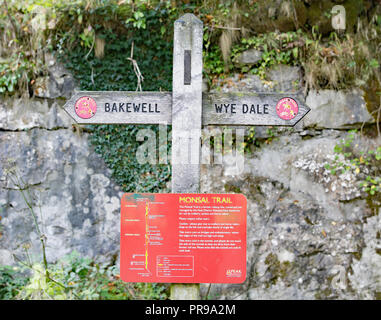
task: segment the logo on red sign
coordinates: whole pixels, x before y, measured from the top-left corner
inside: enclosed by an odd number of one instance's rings
[[[298,105],[297,103],[294,99],[286,97],[288,98],[283,98],[277,103],[276,108],[277,115],[282,119],[285,120],[292,120],[298,113]]]
[[[75,111],[78,116],[83,119],[88,119],[94,116],[96,112],[97,108],[97,107],[96,103],[94,99],[90,97],[84,96],[77,100],[75,104]]]

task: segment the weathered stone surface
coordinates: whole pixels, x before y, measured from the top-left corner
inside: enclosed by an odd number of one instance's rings
[[[321,90],[318,92],[311,89],[306,98],[306,103],[311,109],[307,117],[303,118],[304,127],[329,128],[337,129],[342,128],[349,128],[355,125],[360,126],[364,123],[374,123],[374,119],[369,113],[366,107],[366,103],[364,99],[364,92],[359,89],[353,89],[349,91]]]
[[[274,83],[273,90],[281,92],[298,92],[301,88],[301,84],[302,80],[300,67],[297,66],[279,65],[272,68],[267,72],[267,78]]]
[[[233,175],[234,157],[224,158],[224,164],[210,167],[203,166],[201,192],[232,192],[245,194],[248,200],[248,224],[247,279],[243,285],[212,285],[211,296],[232,299],[333,299],[374,298],[381,288],[380,273],[381,263],[377,249],[381,246],[376,234],[380,223],[378,216],[372,217],[375,213],[360,196],[356,188],[358,181],[354,174],[334,176],[327,173],[324,166],[334,155],[333,149],[336,143],[346,135],[342,132],[332,130],[305,140],[296,133],[287,133],[256,151],[255,155],[245,158],[245,171],[238,175]],[[203,293],[208,287],[202,286]],[[354,275],[351,270],[356,270]]]
[[[171,300],[198,300],[200,299],[200,295],[199,284],[176,284],[171,286],[170,291]]]
[[[247,74],[244,76],[236,75],[219,81],[217,85],[218,89],[211,90],[211,92],[253,92],[297,92],[301,90],[301,86],[302,80],[300,67],[295,66],[279,65],[268,70],[266,76],[269,80],[261,80],[259,76],[255,75]]]
[[[0,151],[1,155],[0,176],[1,229],[0,246],[0,264],[14,264],[14,260],[9,258],[14,254],[22,258],[24,254],[22,244],[31,243],[31,255],[35,258],[41,254],[40,246],[33,222],[32,216],[20,192],[6,176],[6,168],[9,161],[14,162],[18,170],[18,176],[24,180],[26,186],[24,191],[31,194],[40,229],[47,237],[47,256],[49,261],[53,261],[76,249],[85,256],[97,257],[103,260],[111,260],[118,256],[119,244],[119,215],[121,190],[110,180],[110,174],[103,162],[88,146],[86,135],[79,136],[70,130],[62,129],[58,130],[32,129],[27,131],[17,132],[0,132]]]
[[[22,130],[34,128],[44,128],[49,129],[69,127],[73,122],[63,109],[60,107],[64,104],[64,100],[57,100],[51,101],[43,99],[8,98],[0,100],[0,128],[3,130]]]
[[[334,128],[353,128],[364,122],[373,122],[366,108],[362,92],[355,89],[349,92],[322,91],[318,93],[311,91],[305,103],[312,109],[298,128],[283,130],[265,127],[265,135],[261,127],[254,128],[261,138],[273,137],[267,145],[263,144],[260,150],[254,148],[254,155],[245,158],[245,171],[236,175],[234,156],[224,157],[223,165],[203,166],[201,192],[232,192],[245,194],[248,199],[248,270],[247,279],[243,285],[212,285],[211,296],[230,299],[371,299],[377,298],[381,289],[380,273],[381,265],[380,258],[379,207],[370,207],[358,188],[359,182],[367,177],[357,173],[354,167],[342,174],[332,175],[326,167],[335,157],[334,148],[347,134]],[[272,82],[264,82],[255,77],[227,79],[222,86],[223,92],[265,91],[290,89],[298,78],[298,71],[282,67],[268,72],[267,76]],[[373,147],[380,145],[380,140],[372,140],[356,135],[353,145]],[[206,293],[207,285],[201,285],[202,292]],[[285,75],[278,77],[281,83],[276,83],[278,74]],[[267,134],[270,129],[273,135]]]
[[[381,241],[380,237],[381,223],[381,217],[379,213],[378,215],[368,218],[366,223],[363,226],[365,247],[362,251],[361,258],[353,262],[352,266],[353,274],[349,273],[348,275],[351,285],[359,294],[359,299],[373,299],[375,296],[375,292],[379,294],[375,297],[380,300],[381,284]]]
[[[267,83],[263,82],[257,75],[249,75],[251,74],[245,75],[242,79],[237,73],[232,77],[228,78],[218,81],[216,89],[212,89],[211,92],[244,92],[242,91],[251,92],[272,92],[273,90],[272,88],[273,84],[269,82]]]
[[[250,49],[243,52],[236,57],[234,62],[238,64],[239,65],[250,65],[255,64],[261,60],[262,58],[263,52],[259,50],[254,49]]]
[[[111,261],[117,257],[119,248],[119,230],[120,188],[112,183],[110,172],[88,144],[87,135],[75,133],[71,128],[72,120],[61,107],[65,101],[45,99],[7,99],[0,102],[0,156],[1,160],[0,169],[0,264],[14,264],[13,253],[22,259],[25,252],[22,246],[31,243],[30,251],[34,259],[41,255],[40,245],[31,214],[19,190],[15,187],[7,174],[7,167],[15,165],[18,170],[18,176],[23,179],[26,189],[23,191],[31,194],[40,229],[47,236],[47,256],[49,261],[54,261],[75,249],[85,255]]]
[[[37,78],[33,86],[33,92],[36,97],[53,99],[61,97],[70,98],[76,88],[76,84],[74,78],[61,64],[56,61],[54,57],[48,55],[47,62],[49,75],[44,77]]]
[[[244,172],[237,174],[234,155],[224,157],[222,165],[202,166],[200,192],[216,193],[233,192],[245,194],[248,200],[247,279],[243,284],[231,285],[212,284],[210,297],[227,299],[375,299],[381,291],[381,239],[380,232],[381,226],[379,205],[371,207],[356,186],[363,177],[352,170],[333,176],[324,166],[334,158],[333,147],[347,136],[345,131],[325,128],[351,128],[368,119],[361,92],[354,90],[349,92],[310,93],[306,104],[315,111],[311,118],[311,112],[304,118],[309,121],[303,126],[291,129],[259,127],[255,128],[259,138],[269,140],[259,148],[253,148],[254,154],[246,156]],[[7,99],[0,102],[0,234],[0,264],[14,264],[13,253],[24,260],[24,244],[31,244],[31,256],[37,260],[40,255],[39,240],[29,211],[20,193],[4,176],[9,159],[15,162],[27,186],[26,190],[34,196],[33,202],[40,226],[47,239],[47,254],[49,261],[53,261],[74,250],[99,260],[118,261],[119,245],[119,215],[121,190],[112,181],[109,171],[88,144],[86,134],[79,135],[71,130],[71,120],[60,107],[64,103],[58,100],[38,99],[28,101]],[[255,76],[239,79],[238,75],[225,82],[222,91],[272,91],[276,90]],[[356,135],[354,144],[374,147],[381,142]],[[356,120],[348,113],[345,118],[340,115],[349,107],[358,112]],[[209,285],[201,284],[201,296],[205,295]],[[293,81],[291,76],[283,82],[286,87]],[[331,115],[320,118],[321,113],[330,111]]]

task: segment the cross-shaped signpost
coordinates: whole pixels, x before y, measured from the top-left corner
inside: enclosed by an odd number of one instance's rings
[[[259,125],[282,126],[293,126],[311,110],[296,97],[290,94],[249,92],[245,93],[202,93],[202,60],[203,38],[203,24],[194,14],[185,14],[179,19],[175,21],[174,34],[173,69],[173,92],[80,91],[74,94],[64,107],[65,111],[79,124],[172,124],[172,193],[198,193],[200,184],[201,127],[209,125],[239,125],[254,126]],[[199,299],[199,284],[189,284],[172,284],[171,291],[171,299]]]

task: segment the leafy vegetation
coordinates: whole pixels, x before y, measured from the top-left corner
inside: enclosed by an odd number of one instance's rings
[[[373,53],[378,51],[376,43],[381,39],[381,27],[375,22],[371,35],[377,35],[371,38],[366,44],[361,40],[359,35],[347,34],[341,37],[333,31],[328,38],[322,39],[320,34],[315,32],[307,33],[301,30],[285,32],[271,32],[241,39],[239,44],[233,46],[228,70],[235,72],[257,74],[262,80],[266,80],[267,71],[272,67],[281,64],[302,66],[305,74],[306,89],[314,89],[329,88],[342,89],[353,86],[365,87],[371,79],[380,78],[378,56]],[[253,65],[238,65],[234,63],[242,52],[249,49],[257,49],[263,53],[259,62]],[[373,45],[376,51],[368,50]]]
[[[136,140],[136,135],[139,129],[148,129],[146,125],[137,126],[113,125],[102,125],[96,127],[90,137],[90,141],[94,146],[97,153],[101,154],[107,165],[112,171],[114,180],[122,187],[124,191],[131,192],[156,192],[165,190],[169,191],[166,184],[170,179],[170,164],[159,164],[153,165],[148,162],[144,164],[138,164],[136,157],[136,151],[140,144]],[[148,126],[155,133],[159,131],[158,126]],[[170,143],[167,147],[170,148]]]
[[[15,267],[7,266],[0,266],[0,300],[9,300],[13,298],[18,295],[21,289],[25,286],[28,281],[26,277],[21,275],[19,268]]]
[[[240,67],[240,71],[243,73],[250,73],[259,75],[261,79],[265,79],[267,70],[271,67],[280,64],[284,64],[293,65],[298,63],[299,47],[294,45],[299,41],[302,34],[301,29],[297,32],[292,32],[284,33],[274,32],[249,38],[243,38],[240,44],[233,47],[232,54],[232,61],[235,61],[239,55],[245,50],[254,48],[263,52],[261,59],[257,64],[251,67],[245,66]],[[231,65],[232,69],[233,65]]]
[[[96,33],[101,37],[107,40],[103,58],[97,57],[95,52],[90,53],[81,46],[76,46],[69,50],[65,50],[60,53],[60,57],[65,63],[67,68],[72,71],[82,90],[113,90],[117,91],[121,90],[134,91],[137,87],[137,78],[132,65],[128,58],[135,58],[144,77],[142,85],[144,91],[171,91],[172,65],[172,42],[168,39],[172,37],[173,24],[172,9],[167,6],[160,7],[161,9],[142,6],[139,10],[141,14],[134,15],[134,19],[144,19],[144,24],[132,24],[132,32],[124,34],[117,34],[111,29],[95,24]],[[97,153],[101,154],[107,165],[112,170],[115,181],[127,192],[157,192],[161,190],[166,190],[166,184],[170,178],[170,166],[165,164],[152,165],[148,163],[144,164],[138,164],[135,155],[140,143],[136,141],[136,134],[142,126],[109,125],[91,127],[90,141],[94,146]],[[159,129],[156,125],[143,127],[153,131],[156,135]],[[83,23],[89,19],[83,17]],[[122,23],[131,24],[131,20]],[[130,55],[133,47],[133,56]],[[170,143],[167,148],[170,150]],[[89,47],[84,42],[84,46]]]
[[[357,131],[358,130],[350,130],[346,139],[343,139],[340,143],[335,146],[334,151],[336,155],[332,163],[325,164],[325,168],[333,175],[340,174],[344,174],[347,172],[351,172],[359,177],[359,181],[358,188],[362,191],[370,196],[381,195],[381,180],[380,176],[381,160],[381,146],[365,150],[358,145],[360,144],[355,144],[354,141]]]
[[[119,300],[142,299],[166,299],[168,296],[168,290],[167,286],[163,284],[139,283],[125,283],[120,278],[117,266],[97,263],[88,258],[81,257],[79,253],[75,251],[53,264],[49,264],[48,268],[51,278],[46,278],[44,267],[38,263],[34,264],[30,270],[23,265],[19,267],[0,266],[0,300],[20,299],[57,300],[79,299],[82,300]]]
[[[78,0],[74,1],[30,0],[7,0],[0,9],[0,29],[2,33],[0,51],[0,92],[13,93],[17,90],[32,89],[35,78],[46,73],[45,54],[52,50],[64,54],[74,51],[72,57],[77,56],[72,62],[86,66],[90,72],[94,70],[92,86],[100,88],[97,76],[111,65],[102,68],[101,58],[105,57],[117,64],[120,69],[122,64],[131,65],[123,59],[130,54],[132,42],[135,42],[135,56],[143,69],[145,64],[154,64],[149,71],[155,72],[157,64],[162,63],[169,68],[171,64],[166,62],[171,53],[173,21],[185,12],[192,11],[204,22],[204,76],[209,79],[226,76],[229,72],[238,71],[232,62],[239,52],[249,48],[263,49],[263,58],[256,66],[239,68],[242,73],[250,72],[265,77],[265,69],[279,63],[300,65],[304,69],[307,88],[343,88],[355,85],[365,86],[369,81],[380,80],[378,75],[379,67],[381,20],[381,10],[377,1],[344,1],[347,15],[347,28],[344,33],[335,33],[331,26],[332,4],[328,1],[320,5],[303,1],[282,1],[280,7],[277,1],[258,0],[254,1],[216,1],[208,0],[180,1]],[[145,77],[145,90],[152,88],[152,84],[159,80],[164,91],[170,86],[170,77],[163,70],[161,75],[142,72]],[[124,82],[127,70],[104,82],[106,86],[130,87]],[[116,60],[107,56],[116,52],[123,53],[123,57]],[[80,82],[89,81],[77,73]],[[94,53],[98,60],[91,59]]]
[[[54,264],[48,263],[46,251],[46,237],[41,231],[40,225],[41,221],[37,218],[33,199],[35,195],[29,190],[29,186],[24,182],[17,167],[11,159],[7,164],[8,168],[5,169],[7,180],[11,182],[15,189],[19,191],[27,207],[27,211],[32,218],[36,234],[40,240],[42,262],[34,262],[29,253],[30,243],[26,242],[21,246],[25,251],[25,258],[13,255],[14,259],[19,262],[19,267],[0,266],[0,299],[20,299],[41,300],[45,299],[54,300],[79,299],[83,300],[92,299],[104,300],[109,299],[167,299],[167,286],[163,284],[144,284],[138,283],[132,284],[124,282],[120,279],[118,267],[113,264],[103,264],[84,257],[75,251],[60,260]]]

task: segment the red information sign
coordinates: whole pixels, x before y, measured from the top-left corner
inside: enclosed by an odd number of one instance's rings
[[[241,283],[245,281],[246,275],[246,198],[240,194],[136,194],[128,193],[123,195],[121,203],[121,228],[120,265],[121,279],[127,282],[157,282],[180,283]]]

